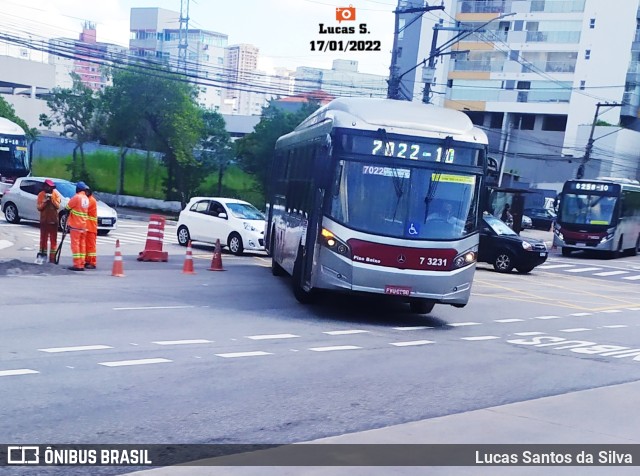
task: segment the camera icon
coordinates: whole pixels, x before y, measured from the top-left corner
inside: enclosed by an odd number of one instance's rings
[[[340,22],[345,21],[356,21],[356,8],[351,5],[348,7],[336,7],[336,21]]]
[[[7,464],[14,465],[39,464],[40,460],[39,452],[40,450],[39,446],[7,446]]]

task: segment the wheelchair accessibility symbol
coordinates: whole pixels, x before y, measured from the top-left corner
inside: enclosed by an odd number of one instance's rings
[[[419,231],[415,226],[413,222],[409,224],[410,225],[408,229],[408,234],[413,236],[414,235],[418,235],[419,233]]]

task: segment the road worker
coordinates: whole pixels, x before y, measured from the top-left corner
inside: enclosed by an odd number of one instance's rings
[[[92,191],[88,186],[85,191],[89,201],[87,222],[86,243],[86,258],[84,268],[87,269],[96,269],[97,263],[97,205],[97,201]]]
[[[55,188],[55,183],[50,179],[46,179],[43,183],[42,189],[37,196],[37,208],[40,213],[40,243],[37,262],[41,264],[46,260],[47,252],[47,242],[49,239],[50,245],[48,254],[50,263],[55,263],[55,257],[57,250],[57,232],[59,223],[58,216],[58,212],[61,202],[61,195]]]
[[[67,225],[71,238],[71,250],[73,258],[73,266],[67,268],[74,271],[84,271],[86,250],[86,232],[89,203],[89,199],[85,192],[88,186],[81,181],[76,184],[76,193],[69,201],[66,207],[68,214]]]

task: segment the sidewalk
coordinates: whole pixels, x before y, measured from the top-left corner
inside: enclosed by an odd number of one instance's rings
[[[319,444],[548,444],[607,445],[640,444],[640,412],[636,411],[640,391],[640,382],[633,382],[526,401],[356,433],[314,440]],[[605,466],[554,466],[551,471],[549,466],[537,467],[525,466],[405,467],[251,467],[251,455],[235,455],[221,458],[226,466],[203,466],[171,467],[130,473],[141,476],[174,476],[178,475],[213,476],[227,475],[238,476],[278,476],[317,475],[327,476],[394,475],[541,475],[553,474],[572,475],[599,475],[638,474],[638,461],[632,461],[637,467]]]

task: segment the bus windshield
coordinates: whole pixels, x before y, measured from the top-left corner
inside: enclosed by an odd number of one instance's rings
[[[27,149],[27,142],[25,136],[6,135],[0,134],[0,175],[15,177],[26,176],[29,170],[29,165]]]
[[[479,184],[476,175],[469,173],[443,172],[435,167],[423,168],[410,166],[392,167],[371,163],[343,160],[338,163],[329,214],[333,219],[353,229],[374,234],[400,238],[417,239],[459,239],[476,229],[476,211],[473,205]]]
[[[562,196],[559,215],[563,223],[571,224],[592,225],[608,225],[612,224],[614,209],[618,198],[610,196],[598,195],[574,194],[568,193]]]

